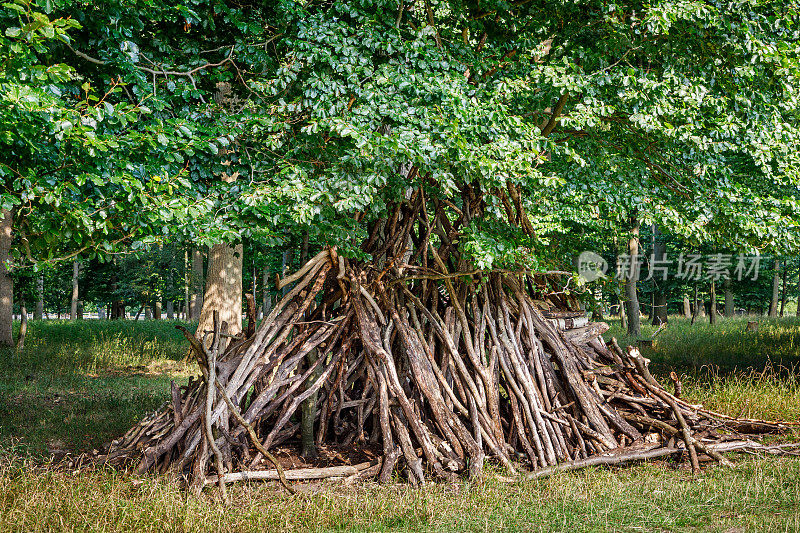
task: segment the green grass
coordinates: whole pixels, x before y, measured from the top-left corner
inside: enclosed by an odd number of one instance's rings
[[[153,476],[140,477],[104,468],[74,473],[48,463],[48,447],[87,451],[115,437],[167,398],[170,379],[185,380],[192,369],[182,363],[186,348],[179,332],[168,322],[84,322],[78,324],[33,322],[24,354],[0,353],[0,531],[98,530],[109,531],[295,531],[496,531],[800,531],[800,461],[796,458],[756,458],[738,455],[735,469],[709,467],[696,479],[682,466],[667,461],[624,468],[591,469],[540,480],[507,482],[491,472],[481,483],[433,484],[419,490],[403,484],[380,487],[370,483],[348,486],[335,482],[301,486],[306,494],[289,498],[271,483],[231,486],[233,505],[225,507],[213,489],[196,498],[181,488],[179,481]],[[762,321],[758,334],[744,333],[744,320],[723,320],[714,328],[677,319],[658,336],[655,348],[643,350],[660,380],[672,369],[681,374],[686,397],[733,415],[800,420],[800,385],[797,374],[799,322],[794,319]],[[615,323],[608,334],[622,337]]]
[[[185,341],[181,333],[174,328],[175,322],[86,321],[72,323],[61,321],[31,321],[24,352],[18,355],[12,350],[0,351],[0,447],[12,447],[21,453],[46,454],[51,450],[87,451],[96,448],[118,436],[145,414],[163,403],[171,379],[185,380],[189,370],[182,361],[186,353]]]

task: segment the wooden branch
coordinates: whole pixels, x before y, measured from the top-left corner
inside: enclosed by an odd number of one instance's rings
[[[525,477],[528,479],[536,479],[550,476],[557,473],[572,471],[592,466],[608,465],[616,465],[636,461],[642,461],[682,453],[684,449],[669,447],[660,447],[643,451],[637,451],[615,454],[597,455],[584,459],[562,463],[558,465],[540,469],[530,473]]]
[[[366,462],[355,465],[350,465],[321,468],[310,468],[286,470],[284,472],[286,479],[294,481],[325,479],[335,477],[345,477],[359,474],[362,471],[379,463],[371,462]],[[225,474],[225,482],[253,481],[260,481],[279,480],[279,473],[275,470],[266,470],[262,471],[245,471]],[[211,484],[216,482],[216,476],[211,476],[206,480],[206,484]]]

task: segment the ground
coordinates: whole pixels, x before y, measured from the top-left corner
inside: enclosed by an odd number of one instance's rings
[[[205,530],[265,531],[280,530],[396,530],[419,531],[447,530],[638,531],[800,531],[800,459],[735,456],[736,469],[709,467],[696,479],[683,466],[667,461],[622,468],[586,470],[539,480],[510,481],[501,470],[491,470],[482,482],[464,481],[456,485],[434,484],[418,490],[401,483],[384,488],[371,483],[350,485],[335,481],[301,486],[303,495],[288,497],[272,483],[232,486],[233,505],[226,508],[212,489],[198,497],[189,495],[177,482],[154,477],[137,477],[107,469],[76,473],[52,466],[53,457],[99,448],[167,399],[170,380],[184,382],[196,370],[184,360],[186,344],[172,322],[103,322],[86,320],[78,323],[32,322],[24,354],[0,353],[0,530],[118,530],[122,531]],[[658,377],[664,378],[671,369],[683,377],[685,396],[732,415],[800,420],[800,319],[759,319],[759,331],[744,333],[745,319],[724,320],[714,327],[673,318],[669,328],[658,335],[653,349],[643,349]],[[616,335],[624,342],[615,323],[607,336]]]

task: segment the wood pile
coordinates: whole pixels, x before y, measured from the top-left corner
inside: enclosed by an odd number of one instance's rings
[[[461,475],[481,476],[486,459],[501,464],[512,474],[525,470],[537,476],[559,470],[684,453],[696,472],[702,458],[728,463],[716,448],[733,449],[750,441],[746,435],[784,431],[786,424],[728,417],[682,400],[678,380],[667,389],[653,377],[638,349],[603,342],[607,324],[588,322],[572,300],[559,292],[558,278],[523,272],[476,272],[455,254],[457,233],[440,205],[429,218],[419,192],[374,229],[363,249],[373,255],[370,264],[347,260],[329,247],[278,285],[292,287],[249,338],[227,336],[221,322],[199,342],[186,331],[203,375],[185,387],[173,387],[171,401],[108,446],[100,460],[119,465],[135,464],[137,470],[186,474],[193,486],[242,480],[283,478],[285,487],[303,475],[282,470],[270,451],[300,439],[301,405],[315,395],[314,438],[317,444],[377,450],[378,461],[348,467],[332,475],[374,477],[385,483],[397,475],[418,486],[431,479],[449,480]],[[259,474],[264,457],[275,465],[275,470]],[[311,477],[327,477],[326,472],[314,471]]]

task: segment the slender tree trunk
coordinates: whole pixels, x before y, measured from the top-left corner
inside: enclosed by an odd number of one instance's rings
[[[641,332],[641,322],[640,309],[637,291],[637,283],[639,276],[638,266],[639,260],[639,221],[635,218],[631,220],[632,226],[628,243],[628,252],[631,262],[631,269],[629,278],[626,280],[625,289],[627,301],[628,326],[627,331],[630,336],[639,336]]]
[[[600,285],[596,285],[593,291],[594,300],[592,310],[592,321],[603,321],[604,307],[604,300],[602,288]]]
[[[699,315],[698,294],[698,289],[697,284],[695,281],[694,290],[693,304],[691,324],[693,325],[696,319]]]
[[[293,249],[286,249],[282,255],[281,278],[286,276],[290,265],[292,261]],[[290,290],[290,286],[288,285],[281,290],[281,296],[285,296]]]
[[[269,274],[270,274],[268,266],[265,265],[263,269],[262,280],[262,311],[263,317],[267,317],[271,310],[272,305],[272,301],[271,296],[269,290],[269,285],[270,281]]]
[[[204,281],[203,264],[203,254],[199,248],[195,248],[192,253],[191,272],[191,289],[190,312],[190,320],[194,321],[199,320],[202,307],[203,307],[203,285]]]
[[[142,313],[142,312],[145,308],[145,306],[143,304],[139,309],[134,318],[134,321],[138,321]]]
[[[44,277],[41,273],[37,278],[37,299],[35,309],[34,320],[42,320],[44,313]]]
[[[778,316],[778,302],[780,286],[780,278],[781,260],[776,258],[774,264],[773,284],[768,316],[773,318]]]
[[[304,401],[301,406],[301,456],[307,459],[317,457],[318,452],[315,440],[314,424],[318,400],[318,395],[316,392]],[[321,367],[318,367],[309,377],[305,386],[310,386],[318,379],[322,372]],[[318,358],[317,350],[311,350],[307,356],[307,361],[308,365],[312,365]]]
[[[663,280],[654,278],[654,287],[652,319],[652,325],[666,324],[668,321],[668,311],[667,304],[668,300]],[[666,244],[658,237],[662,235],[654,223],[652,226],[653,240],[653,258],[657,261],[663,261],[666,257]]]
[[[206,330],[213,330],[213,311],[219,311],[219,319],[228,323],[228,333],[234,335],[242,332],[242,282],[243,248],[241,244],[233,246],[225,244],[217,244],[210,249],[206,280],[206,288],[196,336],[202,340]]]
[[[191,276],[190,272],[188,248],[184,247],[183,290],[184,288],[184,300],[182,308],[183,316],[183,320],[189,321],[190,292]]]
[[[688,294],[684,293],[683,298],[683,311],[684,317],[688,319],[693,317],[692,316],[691,305]]]
[[[779,315],[780,317],[784,317],[784,315],[787,299],[787,276],[788,268],[784,265],[782,276],[782,290],[781,303]]]
[[[800,262],[799,260],[798,271],[798,278],[797,291],[798,295],[797,300],[796,317],[800,317]]]
[[[716,292],[716,288],[715,281],[712,280],[711,284],[710,295],[710,304],[709,321],[711,325],[715,325],[717,321],[717,309]]]
[[[24,350],[24,346],[27,333],[28,318],[27,314],[27,310],[24,298],[21,298],[20,301],[21,318],[20,319],[20,328],[18,337],[16,347],[17,352],[21,352]]]
[[[317,456],[317,450],[315,442],[314,424],[318,394],[315,392],[303,402],[301,409],[301,455],[306,458],[312,458]],[[308,261],[309,243],[309,235],[307,231],[303,235],[300,258],[301,265],[303,265]],[[316,350],[313,350],[305,357],[309,369],[318,358]],[[314,372],[307,382],[307,386],[311,386],[321,374],[321,367]]]
[[[724,312],[725,316],[730,317],[734,316],[735,312],[734,305],[734,296],[731,284],[730,278],[725,278],[723,283],[724,291]]]
[[[0,220],[0,346],[5,346],[10,347],[14,345],[12,329],[13,325],[13,283],[7,263],[11,260],[10,253],[12,242],[12,234],[13,214],[12,210],[2,210],[0,213],[2,220]]]
[[[72,288],[70,310],[70,321],[74,321],[77,319],[79,294],[79,284],[80,262],[77,260],[73,262]]]

